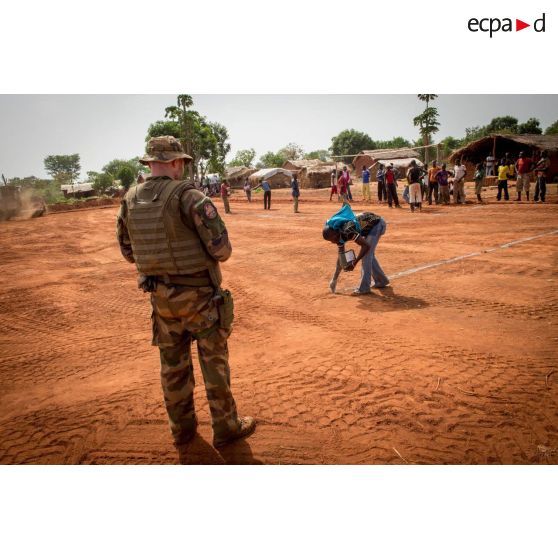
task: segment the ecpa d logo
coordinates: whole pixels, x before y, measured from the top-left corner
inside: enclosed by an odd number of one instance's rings
[[[473,18],[469,19],[468,24],[469,31],[474,32],[488,32],[491,39],[493,34],[499,32],[507,32],[520,31],[532,26],[533,30],[538,33],[545,32],[545,13],[543,13],[541,17],[535,20],[532,25],[519,19],[515,18],[515,30],[512,22],[512,18],[481,18],[483,19]]]

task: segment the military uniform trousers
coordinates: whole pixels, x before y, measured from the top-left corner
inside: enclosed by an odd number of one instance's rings
[[[177,439],[193,431],[196,427],[197,422],[195,414],[193,393],[195,385],[191,351],[192,340],[196,340],[200,365],[210,409],[214,437],[225,437],[232,432],[236,432],[239,424],[236,406],[230,387],[230,373],[227,340],[231,332],[220,327],[218,311],[212,300],[214,293],[213,287],[170,286],[159,282],[157,288],[151,297],[153,312],[153,344],[158,346],[160,351],[161,375],[162,388],[172,434]]]

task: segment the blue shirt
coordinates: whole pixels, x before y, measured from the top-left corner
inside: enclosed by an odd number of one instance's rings
[[[268,182],[265,180],[264,182],[263,180],[262,187],[264,192],[270,192],[271,190],[271,188]]]
[[[369,183],[370,179],[370,171],[367,169],[362,172],[362,182],[365,183]]]
[[[299,185],[297,180],[293,179],[291,182],[292,193],[292,197],[298,197],[300,196]]]

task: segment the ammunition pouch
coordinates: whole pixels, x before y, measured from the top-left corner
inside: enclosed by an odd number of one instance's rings
[[[234,318],[234,304],[232,294],[229,290],[219,289],[213,300],[218,309],[220,326],[222,329],[231,330]]]

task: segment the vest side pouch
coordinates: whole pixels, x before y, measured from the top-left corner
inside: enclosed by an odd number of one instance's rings
[[[221,328],[228,330],[232,328],[234,317],[234,305],[232,293],[228,290],[220,290],[220,294],[222,298],[222,303],[218,306],[220,325]]]

